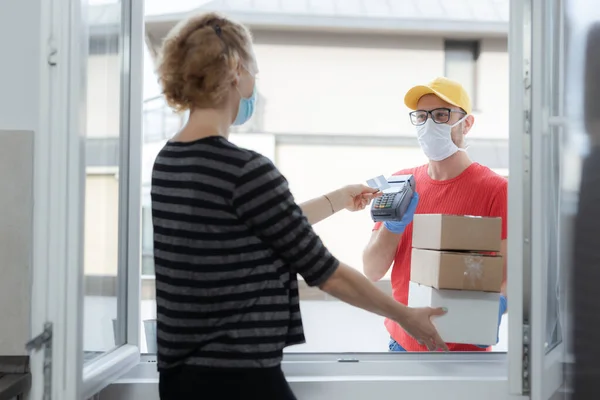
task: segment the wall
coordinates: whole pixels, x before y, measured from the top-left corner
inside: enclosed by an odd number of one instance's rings
[[[118,54],[88,55],[88,74],[89,78],[87,82],[88,86],[87,91],[87,138],[119,137],[120,127],[120,103],[113,100],[119,98],[121,91],[119,75],[121,58]]]
[[[32,301],[31,282],[32,278],[33,154],[33,143],[39,133],[41,90],[41,66],[45,65],[41,53],[41,11],[40,0],[23,0],[16,2],[0,2],[0,47],[2,51],[2,61],[0,68],[0,205],[2,211],[0,218],[0,310],[0,343],[0,355],[25,355],[24,342],[31,334],[30,322]]]
[[[508,45],[506,39],[486,39],[481,41],[481,53],[479,57],[477,68],[477,85],[478,111],[476,115],[476,123],[471,135],[484,138],[501,138],[508,139],[509,129],[509,83]]]
[[[33,131],[10,131],[0,129],[0,211],[0,281],[0,321],[0,356],[18,356],[25,355],[24,339],[30,335],[30,324],[32,257],[33,191]],[[0,377],[3,364],[0,359]]]
[[[84,275],[116,276],[118,268],[118,216],[118,192],[119,182],[116,174],[87,174],[86,179],[85,237],[84,258]]]
[[[444,62],[443,39],[378,35],[374,36],[347,34],[268,32],[256,31],[255,36],[255,50],[259,66],[259,90],[266,99],[265,132],[306,133],[367,133],[396,135],[412,133],[412,128],[404,113],[402,98],[405,91],[416,82],[425,82],[443,73]]]
[[[0,2],[0,48],[2,48],[2,60],[0,78],[0,129],[37,130],[39,121],[38,107],[41,96],[40,83],[41,85],[40,70],[41,54],[40,0],[20,0],[16,2]],[[30,23],[22,23],[26,20]]]
[[[41,104],[47,100],[47,94],[42,89],[43,84],[42,73],[47,67],[46,54],[42,54],[42,46],[47,42],[40,40],[43,31],[42,8],[45,0],[20,0],[15,2],[0,1],[0,47],[2,51],[2,61],[0,65],[0,150],[0,207],[2,215],[0,221],[0,285],[0,365],[4,356],[23,356],[27,354],[24,347],[27,340],[32,337],[32,332],[40,333],[43,329],[42,322],[46,317],[43,305],[47,303],[46,290],[39,282],[44,282],[44,272],[39,262],[34,266],[33,252],[34,246],[33,233],[34,183],[35,153],[41,154],[40,143],[44,143],[45,127],[41,124],[42,114]],[[37,378],[42,370],[42,358],[38,352],[29,358],[28,366],[32,372],[32,383],[31,398],[41,398],[41,380]],[[39,209],[45,200],[43,193],[37,193],[41,198],[37,203]],[[36,234],[39,243],[45,240],[44,233]],[[10,140],[6,137],[12,131]],[[16,135],[24,135],[20,139]]]

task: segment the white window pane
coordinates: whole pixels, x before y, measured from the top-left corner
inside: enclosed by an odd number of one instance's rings
[[[95,146],[94,150],[95,154],[88,159],[104,160],[100,168],[87,168],[85,186],[84,255],[83,266],[85,283],[84,302],[84,359],[88,361],[123,344],[124,335],[118,335],[119,330],[125,329],[125,321],[118,319],[119,245],[120,238],[119,209],[120,188],[118,176],[121,172],[118,163],[118,158],[110,152],[115,150],[109,146]],[[121,96],[121,87],[123,83],[121,71],[120,36],[121,16],[119,12],[111,12],[121,8],[121,1],[109,4],[99,4],[88,8],[89,22],[97,28],[90,31],[89,52],[87,63],[86,139],[105,143],[119,141],[122,136],[129,133],[121,130],[122,107]],[[101,13],[110,13],[115,19],[108,22],[96,18]],[[115,29],[106,28],[107,23]]]
[[[471,42],[446,45],[445,56],[445,76],[461,83],[469,95],[473,104],[473,108],[475,108],[475,85],[476,77],[475,44]]]
[[[148,252],[152,253],[153,245],[153,238],[152,215],[152,211],[150,207],[142,207],[142,250],[144,254]]]

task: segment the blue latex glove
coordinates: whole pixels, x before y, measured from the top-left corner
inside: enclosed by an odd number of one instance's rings
[[[498,321],[497,336],[496,345],[499,341],[499,330],[502,318],[507,309],[507,300],[505,296],[504,295],[500,295],[500,299],[499,312]],[[487,348],[491,346],[487,345],[477,345],[477,347],[483,348]]]
[[[407,209],[405,213],[400,221],[385,221],[384,224],[385,228],[389,231],[396,234],[401,234],[405,231],[406,226],[412,222],[418,203],[419,199],[418,193],[415,192]]]

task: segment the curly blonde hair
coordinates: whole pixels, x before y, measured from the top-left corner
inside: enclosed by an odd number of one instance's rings
[[[163,44],[157,70],[160,83],[167,102],[177,113],[195,108],[214,108],[222,105],[235,81],[237,68],[240,64],[247,69],[254,62],[251,34],[247,28],[217,13],[204,13],[183,21],[170,31]]]

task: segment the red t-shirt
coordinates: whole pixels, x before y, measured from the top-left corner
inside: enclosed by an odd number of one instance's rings
[[[419,195],[419,203],[416,210],[416,214],[438,214],[469,215],[487,217],[502,217],[502,240],[507,238],[507,179],[495,173],[488,168],[477,163],[473,163],[461,174],[453,179],[441,181],[433,180],[428,174],[428,165],[400,171],[393,175],[413,174],[416,182],[416,191]],[[394,299],[407,305],[410,276],[412,237],[413,230],[411,222],[406,228],[399,243],[392,268],[391,281]],[[426,347],[419,344],[394,321],[386,319],[385,325],[392,338],[408,351],[427,351]],[[485,351],[490,349],[483,349],[473,345],[457,344],[448,344],[450,351]],[[374,231],[381,227],[381,223],[375,223]]]

